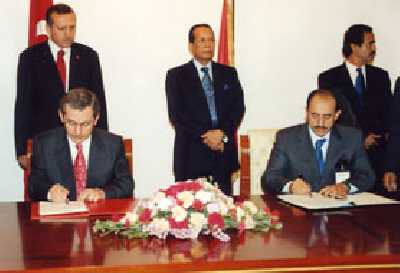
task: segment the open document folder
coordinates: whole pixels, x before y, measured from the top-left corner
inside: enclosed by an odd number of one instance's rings
[[[348,195],[346,199],[344,200],[337,199],[325,197],[318,193],[313,193],[310,195],[278,195],[279,199],[290,204],[308,209],[314,210],[323,209],[327,209],[356,206],[375,205],[398,204],[400,203],[400,201],[398,201],[367,192],[359,193]]]
[[[39,202],[39,215],[58,215],[75,213],[79,213],[88,212],[88,209],[83,201],[71,201],[67,203],[44,202]]]

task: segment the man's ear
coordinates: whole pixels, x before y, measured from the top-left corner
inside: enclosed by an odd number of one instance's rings
[[[62,112],[63,111],[58,111],[58,114],[61,122],[64,123],[64,116]]]
[[[335,116],[335,120],[336,122],[341,114],[341,110],[337,110],[339,111],[336,111]]]

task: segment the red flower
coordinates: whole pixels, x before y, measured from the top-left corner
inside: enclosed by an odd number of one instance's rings
[[[271,212],[271,216],[278,219],[280,216],[280,212],[276,210],[275,210]]]
[[[124,227],[129,228],[130,224],[129,220],[127,219],[126,218],[124,225]]]
[[[139,221],[143,223],[146,223],[150,221],[151,219],[151,210],[147,208],[146,208],[140,213],[139,217]]]
[[[204,206],[200,200],[196,199],[195,199],[192,204],[192,208],[197,211],[202,211],[204,208]]]
[[[265,207],[267,208],[264,208],[264,212],[268,215],[271,215],[271,211],[269,207]]]
[[[212,213],[208,215],[208,225],[212,227],[221,228],[219,229],[224,229],[224,219],[221,214],[217,213]]]
[[[171,230],[172,229],[187,229],[188,227],[188,220],[186,219],[182,221],[178,222],[173,219],[174,218],[169,218],[169,222]]]
[[[200,190],[201,188],[202,190],[202,187],[200,183],[196,181],[191,181],[193,182],[187,182],[183,183],[184,187],[184,190],[196,192]]]
[[[245,230],[245,226],[244,221],[241,221],[239,225],[239,233],[241,233]]]
[[[165,192],[166,196],[170,196],[176,198],[177,194],[182,191],[184,190],[184,186],[182,185],[186,183],[178,182],[169,187]]]

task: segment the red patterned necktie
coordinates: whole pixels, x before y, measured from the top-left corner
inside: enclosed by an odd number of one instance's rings
[[[57,69],[59,73],[59,74],[64,86],[64,91],[66,88],[66,66],[64,60],[64,50],[60,49],[57,54]]]
[[[83,153],[82,144],[80,143],[81,144],[76,144],[77,152],[77,154],[74,163],[74,173],[76,185],[76,189],[77,199],[81,193],[86,187],[87,171],[86,164]]]

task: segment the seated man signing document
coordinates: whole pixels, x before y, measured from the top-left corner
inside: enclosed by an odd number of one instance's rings
[[[267,167],[261,179],[263,190],[269,192],[299,194],[309,194],[313,192],[319,192],[324,196],[343,199],[350,193],[369,190],[376,179],[363,146],[363,141],[361,133],[358,129],[334,124],[341,113],[336,107],[336,99],[330,90],[313,90],[307,98],[306,123],[284,129],[278,132],[276,138]]]
[[[122,138],[100,129],[94,127],[99,120],[100,104],[93,92],[82,88],[78,88],[69,91],[62,99],[59,108],[59,116],[64,126],[39,134],[33,141],[32,170],[29,180],[29,192],[31,200],[49,200],[57,202],[65,202],[69,200],[84,200],[95,201],[107,198],[123,198],[132,196],[134,184],[125,155]]]

